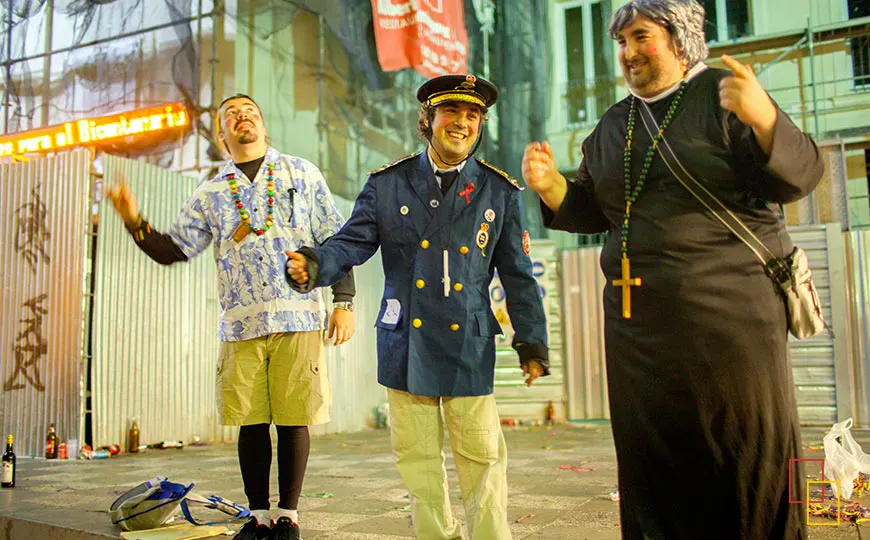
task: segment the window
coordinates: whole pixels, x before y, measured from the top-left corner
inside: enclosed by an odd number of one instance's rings
[[[750,35],[749,12],[748,0],[698,0],[705,10],[706,17],[705,28],[707,41],[726,41]]]
[[[851,39],[851,45],[850,43],[854,79],[853,83],[855,87],[864,87],[870,84],[870,37],[866,36]],[[849,19],[853,19],[863,17],[870,16],[870,0],[848,0],[848,13]]]
[[[614,46],[607,32],[611,13],[611,0],[576,0],[559,5],[555,27],[561,30],[557,35],[557,49],[559,57],[557,71],[560,85],[563,90],[564,127],[569,128],[594,122],[615,101]]]

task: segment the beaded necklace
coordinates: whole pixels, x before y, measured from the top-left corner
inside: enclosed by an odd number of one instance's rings
[[[642,192],[651,164],[658,146],[663,137],[664,131],[670,124],[684,92],[687,84],[684,80],[671,103],[658,131],[646,153],[641,172],[637,182],[632,189],[631,180],[631,146],[637,110],[636,98],[632,96],[627,124],[626,145],[624,152],[624,194],[625,208],[624,217],[621,229],[621,248],[622,254],[621,265],[622,275],[621,279],[613,280],[613,285],[622,287],[623,305],[623,318],[631,319],[630,287],[642,285],[641,277],[631,277],[628,253],[629,241],[629,229],[631,214],[631,207]]]
[[[258,236],[261,236],[272,227],[273,223],[275,184],[274,183],[274,162],[267,165],[268,170],[267,175],[267,214],[264,228],[260,229],[253,227],[250,215],[244,206],[240,199],[237,182],[234,173],[230,173],[227,177],[232,196],[240,216],[250,229],[254,231]]]

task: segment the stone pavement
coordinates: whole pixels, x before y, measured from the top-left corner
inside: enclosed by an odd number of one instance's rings
[[[161,474],[176,482],[196,484],[194,491],[206,495],[213,494],[245,503],[234,444],[224,444],[178,450],[151,450],[135,455],[121,455],[105,460],[83,461],[48,461],[41,459],[20,459],[16,488],[0,490],[0,540],[87,540],[119,537],[120,530],[111,524],[106,510],[117,495],[135,484]],[[610,500],[610,493],[616,490],[615,456],[608,423],[531,428],[505,428],[509,457],[509,518],[514,539],[561,540],[618,540],[618,504]],[[396,471],[387,430],[313,437],[311,457],[300,507],[303,536],[306,540],[406,540],[413,538],[407,494]],[[810,538],[814,540],[860,538],[854,524],[831,527],[810,527]],[[455,469],[448,452],[448,467],[455,513],[462,517]],[[821,441],[821,433],[809,433],[804,440],[809,443]],[[277,491],[276,469],[273,465],[273,493]],[[567,464],[580,470],[557,468]],[[672,504],[685,504],[677,498]],[[821,452],[807,457],[822,457]]]

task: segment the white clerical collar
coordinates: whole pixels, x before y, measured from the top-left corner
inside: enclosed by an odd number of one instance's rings
[[[676,92],[682,83],[690,80],[705,70],[708,66],[702,62],[699,62],[687,72],[685,78],[667,89],[652,97],[641,97],[629,88],[629,92],[635,97],[647,103],[653,103],[667,97]]]
[[[427,149],[426,153],[433,171],[437,174],[455,170],[460,174],[463,167],[464,167],[467,162],[467,158],[457,165],[456,166],[445,169],[438,168],[435,163]]]

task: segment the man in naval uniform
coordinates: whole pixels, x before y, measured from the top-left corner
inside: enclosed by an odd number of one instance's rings
[[[527,384],[549,372],[546,324],[543,306],[532,271],[529,234],[523,227],[520,186],[512,177],[472,156],[491,106],[497,101],[498,91],[490,82],[472,76],[450,75],[428,80],[418,89],[420,134],[428,141],[427,149],[371,172],[345,227],[318,247],[288,253],[287,272],[300,292],[337,282],[353,267],[364,263],[381,247],[386,284],[377,321],[378,381],[388,388],[393,447],[399,470],[411,494],[413,522],[418,538],[429,540],[461,539],[460,529],[451,512],[443,452],[443,426],[446,421],[459,479],[470,538],[477,540],[510,540],[507,518],[506,449],[494,398],[495,335],[502,331],[490,307],[489,286],[496,269],[506,291],[509,316],[516,335],[513,340]]]

